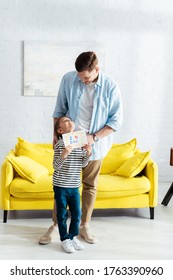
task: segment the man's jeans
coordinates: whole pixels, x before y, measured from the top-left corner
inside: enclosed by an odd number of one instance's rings
[[[80,202],[80,198],[79,189],[77,188],[68,188],[58,187],[54,186],[54,192],[55,196],[54,197],[56,201],[57,212],[58,228],[59,228],[60,240],[62,241],[66,239],[73,239],[73,237],[78,235],[79,231],[79,227],[81,215]],[[69,227],[69,231],[68,232],[67,226],[68,212],[67,207],[68,205],[71,215],[71,219]]]

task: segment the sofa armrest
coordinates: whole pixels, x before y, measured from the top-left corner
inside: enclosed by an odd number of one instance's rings
[[[10,185],[12,181],[14,178],[14,171],[13,167],[10,162],[6,159],[5,159],[2,164],[1,166],[0,175],[0,209],[7,210],[11,209],[10,208]]]
[[[156,163],[151,159],[147,164],[144,170],[144,173],[146,177],[150,180],[150,185],[151,187],[149,193],[149,201],[150,207],[153,207],[157,205],[158,201],[158,167]]]

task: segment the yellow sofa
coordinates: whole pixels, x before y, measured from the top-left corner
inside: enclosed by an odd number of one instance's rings
[[[150,218],[154,220],[154,208],[157,204],[158,196],[158,170],[157,165],[150,157],[150,152],[141,152],[137,147],[136,139],[133,139],[128,142],[121,144],[114,144],[103,161],[102,167],[99,176],[97,196],[94,209],[117,208],[143,208],[145,207],[150,209]],[[7,222],[7,215],[8,211],[17,210],[48,210],[53,209],[53,197],[52,180],[53,166],[52,168],[53,153],[52,144],[37,144],[29,142],[19,137],[14,150],[11,150],[4,160],[1,167],[0,182],[0,209],[4,210],[3,223]]]

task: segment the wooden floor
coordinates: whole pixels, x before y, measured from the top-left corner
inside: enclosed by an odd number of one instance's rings
[[[171,183],[159,183],[159,204],[155,209],[155,220],[149,220],[149,209],[138,209],[96,210],[95,209],[91,223],[91,227],[98,240],[98,244],[87,244],[82,240],[85,247],[83,251],[78,251],[73,254],[68,254],[62,251],[59,239],[48,245],[38,245],[38,239],[48,228],[51,224],[51,211],[16,211],[9,215],[7,224],[3,224],[2,219],[2,211],[0,211],[0,260],[173,260],[173,197],[167,207],[160,204]]]

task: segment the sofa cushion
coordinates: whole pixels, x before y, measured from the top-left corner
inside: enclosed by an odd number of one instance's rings
[[[130,158],[121,165],[119,169],[115,172],[115,175],[118,175],[128,177],[130,178],[135,176],[141,172],[142,171],[149,160],[150,158],[150,153],[149,151],[147,152],[139,153]]]
[[[8,156],[6,157],[13,166],[16,172],[23,178],[29,180],[34,183],[36,183],[39,179],[40,177],[44,175],[48,175],[49,172],[47,168],[33,160],[25,156],[21,156],[17,157],[13,156]]]
[[[128,142],[121,144],[113,144],[112,147],[105,158],[104,157],[101,169],[100,174],[110,174],[115,172],[126,160],[134,155],[136,148],[136,139],[134,138]]]
[[[145,193],[150,190],[150,182],[147,177],[143,176],[131,178],[132,179],[119,176],[113,175],[99,175],[98,185],[97,198],[120,197],[131,196]],[[53,176],[49,175],[44,177],[40,177],[37,183],[33,184],[29,181],[19,177],[14,178],[10,186],[10,194],[17,198],[37,198],[35,199],[43,198],[47,199],[49,198],[53,198],[54,196],[52,184],[52,177]],[[80,188],[80,194],[82,189]]]
[[[15,147],[15,152],[17,156],[26,156],[34,160],[43,165],[49,170],[49,174],[53,174],[53,164],[52,166],[53,158],[53,149],[51,144],[36,144],[28,142],[25,140],[21,138],[18,138],[18,142]]]
[[[144,176],[129,178],[118,176],[111,174],[113,175],[99,175],[98,186],[97,196],[98,198],[115,197],[123,197],[137,195],[147,193],[150,189],[150,182],[148,178]]]
[[[52,184],[52,175],[46,175],[48,176],[43,176],[39,178],[39,179],[35,184],[31,183],[31,181],[23,179],[24,178],[19,177],[15,177],[10,186],[10,194],[15,197],[18,198],[37,198],[35,199],[43,198],[47,199],[52,198],[52,200],[54,196]]]

